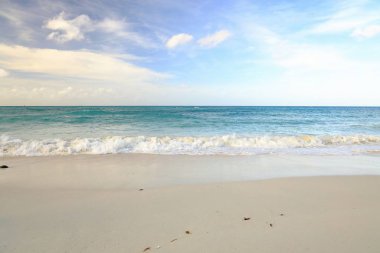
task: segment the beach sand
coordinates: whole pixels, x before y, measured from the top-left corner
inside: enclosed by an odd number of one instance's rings
[[[380,252],[380,176],[332,176],[347,174],[369,174],[379,169],[378,156],[321,157],[279,157],[169,156],[141,155],[94,155],[89,156],[31,157],[2,158],[0,163],[10,165],[8,169],[0,170],[0,252],[143,252],[278,252]],[[296,177],[302,169],[315,176],[318,168],[328,176]],[[278,172],[285,169],[289,172],[279,175],[290,177],[262,180],[253,180],[273,177]],[[336,168],[332,172],[327,173],[332,167]]]

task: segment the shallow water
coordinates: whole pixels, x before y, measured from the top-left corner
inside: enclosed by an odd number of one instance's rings
[[[0,107],[0,155],[6,156],[21,155],[99,154],[112,153],[147,153],[170,154],[244,154],[248,155],[274,153],[311,154],[346,154],[375,153],[380,151],[380,107],[201,107],[173,107]]]

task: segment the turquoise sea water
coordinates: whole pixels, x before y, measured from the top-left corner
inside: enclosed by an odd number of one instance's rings
[[[375,153],[380,151],[380,107],[201,107],[176,107],[0,107],[0,156],[27,155],[40,155],[124,153],[196,154],[245,154],[250,155],[272,153],[323,154],[346,154]]]

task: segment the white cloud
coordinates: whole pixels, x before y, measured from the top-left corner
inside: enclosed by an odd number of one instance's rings
[[[63,89],[58,92],[59,95],[64,96],[72,92],[73,90],[74,89],[70,86],[67,87]]]
[[[92,80],[119,81],[125,84],[147,82],[167,77],[168,76],[125,62],[122,57],[88,51],[68,51],[49,49],[30,48],[21,46],[11,46],[0,43],[0,65],[6,69],[30,73],[49,75],[53,77],[61,77],[80,78]]]
[[[9,75],[7,71],[3,69],[0,68],[0,78],[3,77],[7,77]]]
[[[172,49],[179,46],[184,45],[192,41],[193,40],[193,36],[185,33],[181,33],[173,36],[168,40],[167,39],[166,46],[167,48]]]
[[[351,36],[359,38],[370,38],[375,36],[379,34],[380,34],[380,25],[371,25],[364,27],[355,29],[351,34]]]
[[[217,46],[219,44],[224,41],[231,36],[231,33],[227,30],[221,30],[217,32],[215,32],[215,33],[202,38],[198,40],[198,44],[202,47],[206,47],[209,48]]]
[[[202,38],[197,41],[198,45],[205,48],[211,48],[216,46],[227,39],[227,38],[231,36],[231,33],[227,30],[221,30],[212,34]],[[189,43],[193,40],[193,36],[189,34],[183,33],[172,36],[170,39],[167,40],[166,45],[167,48],[172,49]]]
[[[166,100],[167,89],[164,84],[171,76],[161,73],[126,62],[123,55],[114,55],[88,51],[59,50],[51,49],[30,48],[22,46],[0,44],[0,67],[16,73],[7,77],[7,82],[0,82],[0,105],[62,105],[85,104],[89,105],[100,104],[141,104]]]
[[[125,39],[137,45],[148,48],[154,47],[154,43],[145,38],[137,33],[132,31],[130,24],[123,19],[116,19],[106,18],[100,21],[98,20],[93,20],[86,15],[80,15],[72,19],[67,19],[64,12],[61,12],[59,15],[47,21],[44,27],[53,31],[47,37],[47,39],[55,41],[59,43],[63,43],[75,40],[79,41],[84,39],[86,33],[99,31],[105,33],[114,35],[123,39]]]
[[[120,91],[116,92],[111,88],[107,88],[97,87],[92,84],[87,86],[83,84],[79,85],[76,83],[72,86],[68,86],[64,80],[53,80],[38,79],[34,80],[34,79],[9,78],[6,84],[0,84],[0,105],[64,105],[87,104],[89,105],[97,103],[102,104],[112,104]]]
[[[59,15],[47,21],[45,26],[47,29],[54,30],[46,37],[50,40],[54,40],[60,43],[67,42],[73,40],[77,40],[79,41],[84,39],[84,33],[92,29],[92,22],[90,18],[86,15],[82,15],[78,16],[73,19],[65,19],[65,13],[61,12]]]

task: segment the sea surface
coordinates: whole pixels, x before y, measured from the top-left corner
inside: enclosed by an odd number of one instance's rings
[[[33,156],[87,154],[131,153],[176,154],[205,155],[216,154],[239,155],[278,154],[336,155],[380,154],[380,107],[222,107],[194,106],[178,107],[174,106],[162,107],[137,106],[139,107],[0,107],[0,156]]]

